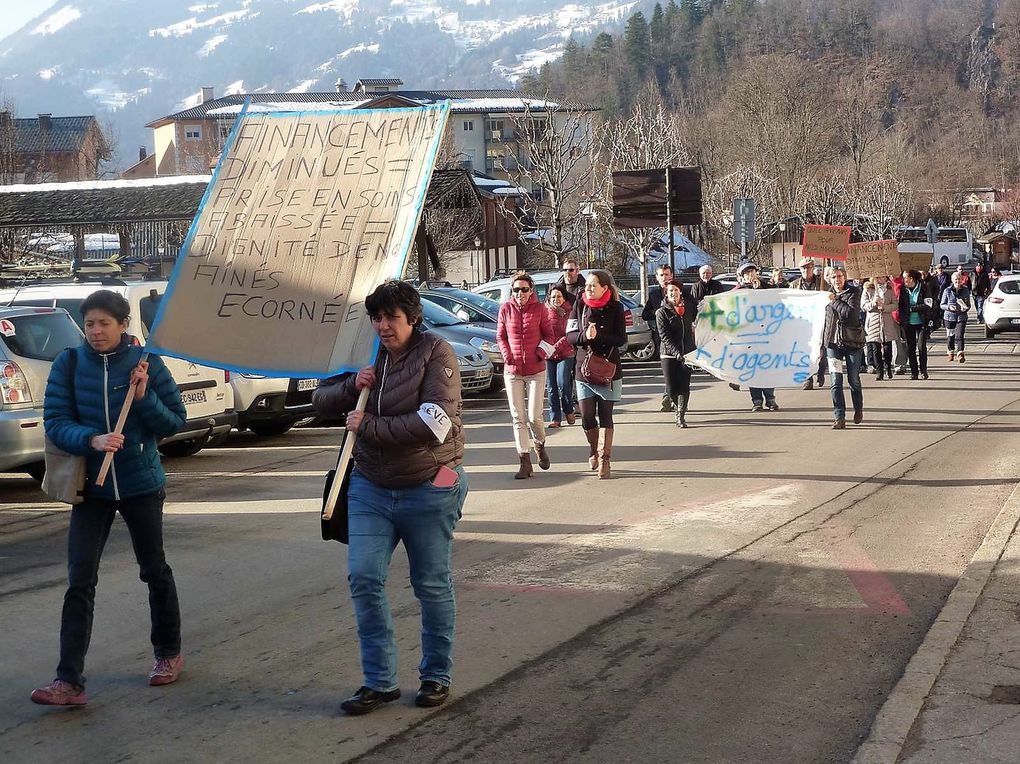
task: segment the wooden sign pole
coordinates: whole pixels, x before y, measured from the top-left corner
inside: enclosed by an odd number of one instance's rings
[[[114,434],[122,434],[129,413],[135,396],[135,391],[137,387],[137,381],[132,381],[128,390],[117,421],[113,431]],[[96,484],[100,487],[104,485],[108,473],[111,468],[115,452],[105,452],[104,459],[97,477]],[[146,352],[141,356],[140,363],[147,361],[149,354]]]

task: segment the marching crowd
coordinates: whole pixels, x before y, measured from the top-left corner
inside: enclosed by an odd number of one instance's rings
[[[348,532],[347,579],[356,617],[364,684],[340,706],[349,715],[367,714],[399,697],[395,630],[385,590],[393,550],[402,542],[408,555],[411,585],[422,610],[419,706],[436,707],[449,698],[456,611],[451,569],[453,535],[467,496],[460,374],[456,354],[446,341],[422,331],[422,298],[410,283],[392,280],[379,286],[364,302],[381,347],[375,363],[356,373],[324,380],[312,397],[317,410],[328,418],[346,415],[347,429],[356,434],[353,469],[345,485]],[[90,641],[100,560],[116,513],[124,516],[143,580],[148,586],[154,662],[147,681],[156,687],[175,683],[182,672],[181,619],[174,576],[164,554],[162,527],[165,478],[156,450],[157,440],[178,429],[186,415],[176,384],[157,355],[146,358],[127,332],[129,306],[122,296],[101,289],[81,305],[86,340],[54,361],[44,398],[46,435],[56,448],[84,459],[80,501],[72,506],[68,542],[68,585],[63,603],[56,679],[32,691],[31,700],[42,705],[77,706],[86,704],[84,665]],[[589,447],[588,465],[602,480],[611,476],[615,404],[622,399],[623,382],[620,349],[626,342],[625,310],[611,273],[595,269],[582,279],[578,262],[569,259],[544,303],[537,299],[533,277],[521,271],[513,279],[511,296],[498,313],[497,340],[505,362],[505,383],[519,463],[517,480],[533,476],[532,449],[542,470],[552,466],[545,433],[580,419]],[[809,390],[829,373],[835,429],[846,428],[845,383],[850,389],[853,423],[863,422],[862,370],[887,380],[909,368],[911,379],[928,379],[927,344],[935,329],[945,326],[948,361],[966,362],[965,329],[972,306],[982,321],[983,305],[999,275],[978,265],[973,274],[936,267],[929,273],[914,271],[854,284],[838,263],[819,274],[810,258],[800,261],[801,276],[788,285],[778,272],[765,281],[751,262],[739,267],[737,289],[786,288],[824,292],[828,295],[817,376],[804,382]],[[663,411],[675,411],[675,426],[686,429],[691,400],[691,367],[684,357],[695,349],[695,320],[701,300],[727,290],[707,265],[689,288],[663,266],[641,316],[652,325],[664,378]],[[779,409],[774,388],[750,388],[753,412]],[[110,423],[129,394],[135,398],[122,433],[110,432]],[[113,454],[112,481],[100,487],[97,477],[105,454]],[[367,390],[367,407],[356,406]],[[544,421],[545,400],[552,418]]]

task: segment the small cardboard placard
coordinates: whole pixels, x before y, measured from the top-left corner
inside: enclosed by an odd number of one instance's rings
[[[902,270],[916,270],[922,272],[926,272],[931,268],[933,257],[932,253],[920,252],[914,252],[912,253],[900,253],[900,262]]]
[[[878,241],[851,244],[848,249],[848,253],[845,265],[847,277],[851,279],[864,279],[875,276],[899,275],[901,271],[900,258],[896,240],[882,240]]]
[[[820,258],[836,260],[846,260],[851,233],[851,228],[847,226],[805,225],[804,230],[803,253],[805,257]]]

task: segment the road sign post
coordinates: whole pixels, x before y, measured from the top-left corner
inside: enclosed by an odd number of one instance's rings
[[[930,217],[926,225],[925,229],[927,241],[932,247],[932,265],[935,265],[935,259],[937,255],[936,248],[938,241],[938,226]]]

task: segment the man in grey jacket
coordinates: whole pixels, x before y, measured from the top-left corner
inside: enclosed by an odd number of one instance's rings
[[[815,272],[815,261],[809,257],[804,257],[799,264],[801,274],[800,278],[795,279],[790,285],[791,289],[814,291],[826,291],[828,286],[822,276]],[[817,384],[820,389],[824,386],[824,378],[827,368],[827,360],[824,345],[818,363]],[[809,377],[803,385],[803,389],[810,390],[814,388],[814,377]]]

